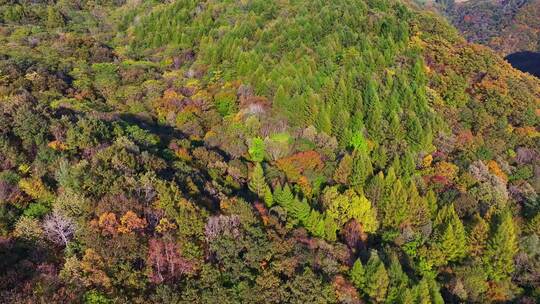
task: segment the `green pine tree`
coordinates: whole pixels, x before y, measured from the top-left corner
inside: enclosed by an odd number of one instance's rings
[[[383,119],[383,113],[382,104],[380,100],[378,92],[378,88],[376,82],[373,78],[370,78],[364,90],[363,100],[365,104],[364,107],[366,110],[367,116],[365,119],[367,129],[369,137],[374,139],[381,140],[383,135],[381,126]]]
[[[432,304],[444,304],[444,300],[440,292],[440,288],[438,284],[434,279],[430,278],[426,278],[428,282],[429,290],[431,301]]]
[[[419,283],[415,286],[417,297],[416,301],[417,303],[426,304],[431,304],[431,299],[429,287],[427,280],[424,278],[421,279]]]
[[[405,137],[405,133],[402,126],[401,121],[397,113],[393,112],[391,112],[387,119],[389,123],[389,131],[392,135],[393,140],[398,142],[404,139]]]
[[[251,174],[250,179],[248,184],[248,188],[254,193],[258,195],[260,198],[264,198],[265,192],[268,186],[267,186],[264,175],[264,172],[260,163],[256,163]]]
[[[290,116],[294,113],[294,109],[291,108],[291,99],[282,85],[280,85],[277,89],[274,96],[274,105],[278,108],[280,109],[289,116]]]
[[[436,216],[437,212],[437,197],[435,193],[431,188],[426,194],[426,198],[427,202],[430,212],[430,218],[432,219]]]
[[[379,257],[376,251],[373,250],[368,261],[366,265],[366,277],[367,279],[364,291],[371,299],[378,303],[382,303],[385,300],[389,284],[389,277],[384,264]]]
[[[371,159],[373,167],[374,167],[374,172],[377,168],[379,170],[383,170],[386,166],[388,162],[388,152],[387,148],[383,145],[380,145],[376,147],[371,155]]]
[[[360,259],[357,259],[354,263],[349,273],[351,281],[356,288],[362,291],[365,287],[366,282],[367,278],[366,277],[365,270]]]
[[[373,173],[373,168],[369,157],[366,152],[358,150],[353,154],[353,159],[352,170],[351,174],[349,178],[350,184],[357,187],[363,187],[366,181]]]
[[[397,255],[393,254],[390,260],[390,266],[388,270],[388,273],[390,281],[387,296],[385,303],[389,304],[399,302],[408,288],[409,283],[409,279],[407,275],[403,270],[398,258]]]
[[[337,230],[339,229],[338,225],[334,219],[334,218],[328,215],[327,214],[324,218],[324,236],[326,240],[331,241],[336,241],[337,237]]]
[[[408,204],[410,209],[409,214],[409,221],[413,226],[417,227],[421,227],[429,223],[431,218],[430,209],[426,198],[420,196],[414,182],[409,183],[408,195],[409,193]]]
[[[468,251],[467,237],[465,231],[465,229],[454,208],[453,204],[448,204],[442,207],[434,221],[435,235],[436,240],[435,243],[435,250],[442,254],[443,259],[434,264],[444,265],[448,262],[458,261],[466,255]]]
[[[330,117],[328,106],[323,106],[325,107],[322,107],[318,114],[315,125],[317,129],[327,134],[332,134],[332,121]]]
[[[270,187],[267,185],[264,191],[264,194],[263,199],[265,203],[265,204],[268,208],[272,207],[274,202],[273,197],[273,195]]]
[[[348,153],[344,155],[334,173],[333,179],[337,182],[346,185],[348,184],[348,181],[352,171],[352,168],[353,160],[350,154],[348,154]]]
[[[47,7],[47,22],[46,24],[48,28],[52,29],[64,26],[65,22],[64,17],[54,6],[51,5]]]
[[[325,223],[323,218],[319,211],[313,209],[312,208],[308,218],[306,219],[305,223],[305,227],[313,236],[321,238],[325,236]]]
[[[264,160],[266,152],[265,151],[265,145],[264,140],[259,137],[257,137],[252,139],[248,152],[249,152],[250,159],[255,162],[261,162]]]
[[[415,302],[424,304],[444,304],[444,301],[440,293],[440,290],[435,280],[424,277],[420,281],[415,287],[416,294],[417,298]]]
[[[384,138],[384,132],[385,128],[383,126],[387,125],[386,121],[383,117],[383,111],[381,103],[375,103],[368,109],[369,113],[366,119],[366,123],[367,131],[369,137],[378,141],[382,141]]]
[[[390,169],[385,179],[385,189],[379,209],[380,211],[382,226],[391,229],[398,229],[401,225],[408,217],[409,207],[407,204],[408,195],[402,184],[401,180],[397,179],[392,169]]]
[[[410,113],[409,117],[407,119],[407,140],[409,144],[413,147],[418,148],[420,148],[423,142],[424,142],[423,138],[424,134],[422,126],[420,121],[417,116],[413,113]]]
[[[285,184],[284,188],[279,187],[275,189],[274,196],[274,201],[280,206],[284,208],[287,212],[291,212],[292,203],[294,199],[294,196],[288,184]]]
[[[469,239],[470,248],[470,252],[473,257],[480,257],[483,255],[487,242],[489,230],[489,226],[485,220],[478,214],[475,214],[474,219],[474,225],[470,232]]]
[[[305,224],[309,217],[310,216],[311,208],[309,204],[305,198],[301,201],[296,198],[293,200],[292,209],[292,213],[295,218],[301,222],[299,223]]]
[[[485,265],[487,274],[489,278],[497,282],[508,279],[514,271],[514,257],[518,251],[518,238],[514,221],[510,212],[511,211],[505,211],[501,216],[500,221],[491,237],[488,241],[483,260]]]
[[[321,217],[319,217],[319,221],[317,222],[315,227],[313,231],[313,235],[317,237],[321,238],[325,237],[325,222],[321,214]]]
[[[353,134],[351,139],[349,143],[349,146],[353,148],[353,150],[366,153],[368,152],[368,145],[367,141],[362,133],[363,132],[358,131]]]

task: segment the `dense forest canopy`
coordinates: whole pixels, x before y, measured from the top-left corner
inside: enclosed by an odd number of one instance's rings
[[[467,43],[443,18],[403,0],[262,0],[92,1],[0,0],[0,303],[498,303],[503,302],[534,303],[540,296],[540,80],[517,71],[487,47]]]

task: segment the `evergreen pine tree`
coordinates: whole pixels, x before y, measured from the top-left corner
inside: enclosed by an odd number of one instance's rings
[[[264,172],[260,163],[256,163],[254,167],[249,181],[248,186],[251,191],[256,194],[261,198],[263,198],[265,194],[265,192],[268,186],[267,185],[265,181]]]
[[[265,204],[268,208],[272,207],[274,202],[273,199],[273,195],[270,187],[267,185],[264,191],[264,194],[263,199],[265,203]]]
[[[359,132],[364,129],[364,124],[363,119],[364,119],[362,110],[360,109],[363,107],[361,98],[360,96],[356,102],[356,105],[352,108],[354,109],[351,118],[349,125],[349,128],[356,133],[357,132]]]
[[[423,60],[422,57],[418,56],[415,61],[414,65],[412,66],[411,75],[413,79],[415,86],[413,87],[420,86],[421,86],[427,81],[424,67],[425,65]]]
[[[430,123],[429,122],[424,125],[423,130],[424,135],[422,137],[421,148],[428,149],[429,149],[430,146],[433,140],[433,131]]]
[[[324,218],[324,236],[326,240],[331,241],[336,241],[337,237],[336,235],[339,228],[337,223],[336,222],[332,216],[326,215]]]
[[[352,170],[353,159],[350,154],[348,154],[348,153],[344,155],[334,173],[333,180],[341,184],[347,185],[348,183],[349,178],[351,174]]]
[[[398,142],[404,139],[405,135],[400,119],[397,113],[393,112],[388,116],[389,128],[389,133],[393,135],[391,139],[396,142]]]
[[[349,145],[354,149],[352,150],[357,151],[367,153],[368,151],[368,145],[367,141],[363,135],[362,133],[357,131],[358,132],[354,132],[354,133],[349,143]]]
[[[430,211],[427,200],[426,198],[420,196],[414,182],[410,182],[408,191],[409,199],[408,198],[410,211],[409,212],[409,221],[413,226],[418,227],[422,227],[430,222]]]
[[[402,299],[404,294],[408,290],[409,279],[407,275],[403,270],[398,258],[396,255],[392,255],[390,261],[390,266],[388,270],[389,279],[390,279],[389,287],[385,303],[395,303]]]
[[[265,144],[263,140],[259,137],[255,137],[257,138],[253,138],[250,144],[249,150],[248,150],[250,157],[251,160],[258,163],[263,161],[265,157]]]
[[[288,213],[291,209],[292,204],[294,197],[294,196],[288,184],[285,184],[284,188],[279,187],[275,189],[274,196],[274,201],[280,206],[284,208]]]
[[[366,108],[370,108],[372,105],[380,103],[380,102],[377,85],[374,79],[374,77],[371,77],[368,82],[365,88],[364,89],[364,93],[363,98],[365,105],[366,103]]]
[[[290,102],[289,101],[290,97],[287,94],[283,86],[281,84],[277,89],[274,96],[274,103],[276,107],[281,109],[286,112],[284,113],[289,113],[288,110],[293,110],[288,107]]]
[[[310,213],[304,224],[305,228],[313,235],[317,237],[324,237],[325,233],[325,224],[322,216],[319,211],[315,210],[316,209],[311,209]]]
[[[391,304],[395,303],[406,304],[417,304],[418,302],[416,298],[417,296],[417,288],[408,288],[403,291],[403,293],[399,296],[400,301],[388,301],[387,299],[386,303]]]
[[[47,24],[46,22],[47,27],[53,29],[53,28],[57,28],[63,26],[65,23],[64,17],[53,5],[49,5],[47,8]]]
[[[396,179],[395,175],[393,175],[393,170],[389,170],[389,173],[385,181],[385,192],[380,209],[381,218],[381,222],[384,227],[392,229],[398,229],[401,225],[408,217],[409,208],[407,204],[407,193],[402,184],[401,180]]]
[[[514,257],[518,250],[518,242],[515,224],[510,211],[505,211],[502,215],[499,223],[494,232],[488,241],[483,260],[485,264],[487,274],[489,278],[497,282],[502,281],[509,278],[514,271]]]
[[[445,260],[438,261],[441,265],[461,259],[466,255],[468,250],[467,245],[467,239],[464,227],[455,210],[453,204],[447,204],[440,210],[434,222],[436,239],[435,244],[435,249],[441,253]]]
[[[324,106],[319,113],[316,122],[315,127],[316,125],[317,129],[329,135],[333,134],[332,133],[332,122],[330,116],[328,106]]]
[[[365,119],[368,132],[368,136],[375,139],[380,140],[382,139],[382,127],[383,115],[382,104],[379,97],[378,90],[376,83],[373,79],[370,79],[364,91],[364,100],[366,112],[369,113]]]
[[[434,279],[430,278],[425,278],[428,280],[428,284],[431,298],[431,303],[434,304],[443,304],[445,303],[440,291],[440,288],[438,284]]]
[[[308,125],[313,125],[315,124],[320,111],[320,106],[322,103],[320,96],[318,94],[314,93],[312,89],[310,89],[308,93],[308,95],[304,111],[305,120],[305,124]]]
[[[296,219],[298,219],[301,223],[305,225],[306,221],[307,221],[311,211],[311,208],[309,204],[305,198],[301,201],[296,198],[293,201],[292,208],[292,212]]]
[[[415,302],[417,303],[436,304],[444,304],[444,301],[440,293],[440,291],[435,280],[425,277],[420,280],[420,282],[415,287],[417,298]]]
[[[311,208],[308,218],[305,220],[304,225],[307,231],[314,235],[318,235],[315,232],[319,224],[321,215],[320,214],[317,210]]]
[[[389,277],[384,264],[379,257],[376,251],[373,250],[367,263],[366,268],[366,277],[367,279],[364,291],[368,296],[376,302],[379,303],[383,302],[385,300],[388,288],[389,282]]]
[[[429,287],[427,280],[424,278],[421,279],[419,283],[415,286],[417,298],[415,303],[427,304],[431,304],[431,299]]]
[[[428,205],[430,213],[430,218],[432,219],[436,216],[437,212],[437,197],[434,191],[430,189],[426,194],[427,205]]]
[[[388,153],[386,148],[384,145],[380,145],[375,148],[373,153],[371,155],[371,159],[374,169],[383,170],[386,166],[388,162]]]
[[[380,209],[384,204],[384,199],[386,189],[384,173],[381,171],[373,177],[368,184],[365,190],[366,195],[370,201],[371,201]],[[379,219],[381,218],[381,214],[379,211]]]
[[[411,151],[406,151],[403,156],[400,160],[401,175],[403,178],[412,176],[414,174],[416,167],[416,163],[413,155]]]
[[[378,103],[379,104],[374,104],[370,110],[369,114],[366,119],[366,127],[368,131],[368,136],[373,139],[380,141],[384,140],[384,132],[387,125],[386,121],[383,117],[383,113],[382,104]]]
[[[352,170],[349,180],[351,185],[357,187],[363,187],[367,178],[373,174],[373,168],[369,157],[366,152],[359,151],[355,151],[353,155],[353,159]]]
[[[346,144],[344,136],[347,132],[346,131],[350,118],[350,114],[346,111],[344,106],[341,101],[338,101],[332,105],[332,115],[331,113],[332,121],[332,134],[337,137],[338,141]]]
[[[356,288],[360,290],[364,290],[366,282],[365,270],[359,258],[354,262],[353,266],[350,271],[350,277],[351,281]]]
[[[470,252],[473,257],[481,257],[485,249],[489,231],[489,226],[483,218],[479,214],[475,214],[474,219],[475,223],[471,231],[469,236]]]
[[[413,113],[410,113],[408,118],[407,119],[407,141],[411,146],[416,148],[420,148],[423,142],[423,137],[424,135],[421,123],[417,116]]]

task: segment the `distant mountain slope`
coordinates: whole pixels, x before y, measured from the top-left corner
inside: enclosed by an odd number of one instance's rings
[[[455,26],[466,36],[469,41],[484,44],[506,55],[514,52],[523,51],[540,51],[540,0],[509,0],[505,1],[497,0],[471,0],[453,4],[447,7],[446,11]]]

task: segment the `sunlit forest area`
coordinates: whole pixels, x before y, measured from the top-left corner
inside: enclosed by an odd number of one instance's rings
[[[540,293],[540,79],[515,70],[492,49],[469,43],[441,16],[406,0],[0,0],[0,303],[348,303],[538,303]]]

